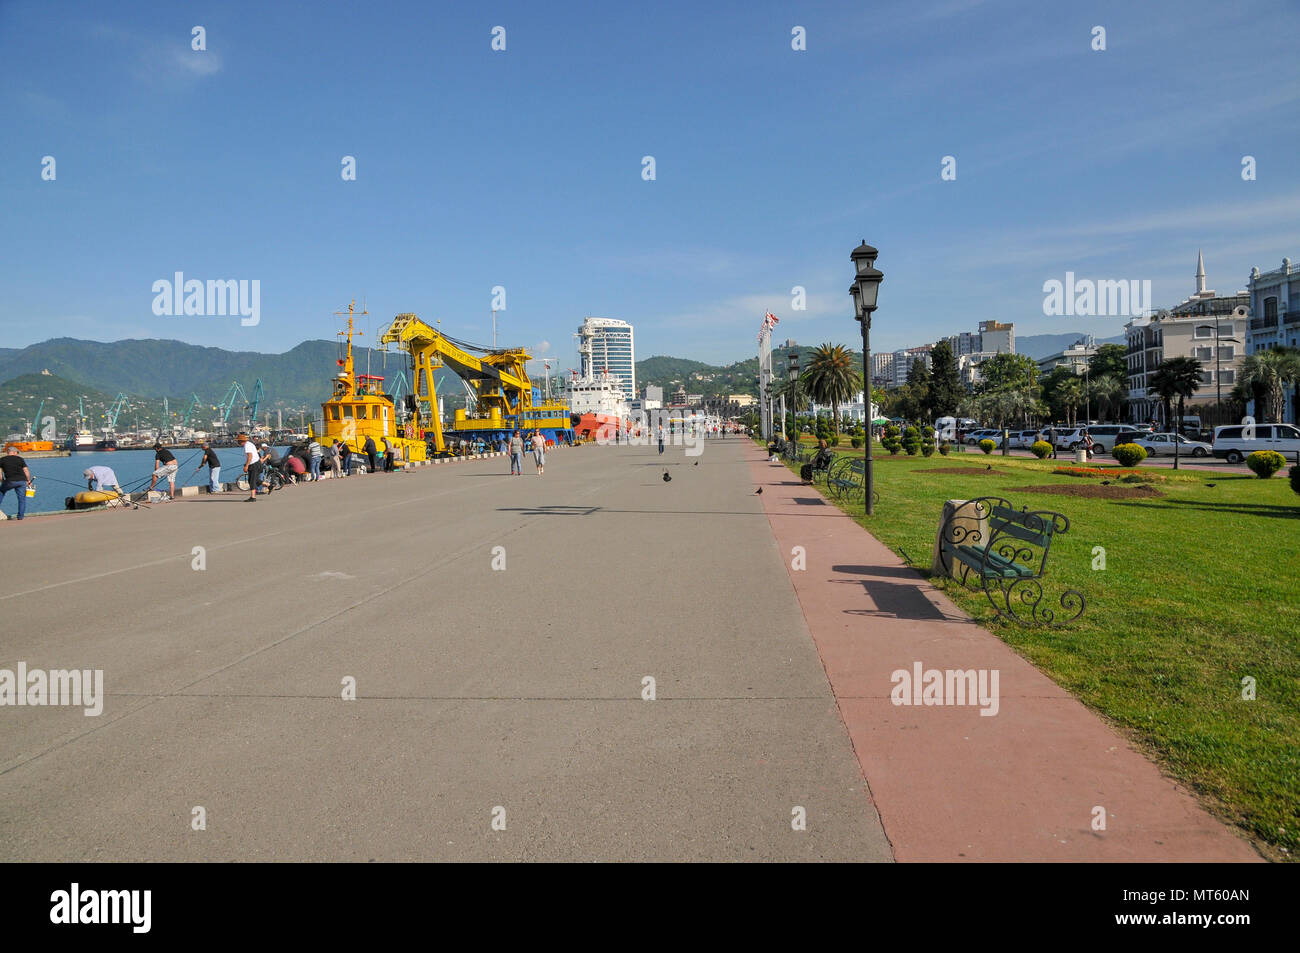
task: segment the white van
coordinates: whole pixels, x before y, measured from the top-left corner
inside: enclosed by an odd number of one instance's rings
[[[1296,454],[1300,452],[1300,430],[1292,424],[1266,424],[1220,426],[1215,428],[1213,439],[1213,453],[1216,458],[1225,459],[1228,463],[1241,464],[1250,453],[1261,450],[1272,450],[1282,454],[1291,463],[1296,462]],[[1249,432],[1254,429],[1253,439]]]

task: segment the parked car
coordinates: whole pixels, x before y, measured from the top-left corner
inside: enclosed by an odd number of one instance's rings
[[[1130,433],[1135,429],[1126,425],[1110,424],[1098,424],[1085,427],[1064,428],[1056,431],[1056,449],[1073,450],[1084,445],[1083,431],[1087,430],[1092,439],[1094,453],[1109,453],[1117,443],[1129,442],[1123,439],[1117,439],[1121,434]]]
[[[1300,428],[1286,424],[1255,424],[1253,436],[1249,433],[1249,426],[1235,425],[1215,427],[1213,438],[1212,452],[1215,457],[1225,459],[1230,463],[1239,464],[1252,452],[1259,450],[1271,450],[1281,453],[1290,461],[1296,460],[1296,454],[1300,452]]]
[[[970,431],[965,434],[964,443],[969,446],[977,446],[984,439],[999,439],[999,431],[988,428],[983,428]]]
[[[1169,433],[1159,433],[1147,435],[1133,442],[1146,450],[1149,456],[1168,455],[1174,455],[1174,442],[1176,435]],[[1214,449],[1210,444],[1192,440],[1180,435],[1176,437],[1180,445],[1179,454],[1197,457],[1208,457]]]
[[[1135,428],[1131,429],[1125,429],[1114,436],[1114,445],[1110,446],[1109,449],[1112,453],[1115,446],[1122,444],[1134,443],[1142,439],[1151,435],[1152,430],[1143,428]]]
[[[1043,431],[1035,429],[1029,430],[1012,431],[1008,443],[1009,448],[1014,449],[1030,449],[1034,443],[1041,439],[1046,439]]]

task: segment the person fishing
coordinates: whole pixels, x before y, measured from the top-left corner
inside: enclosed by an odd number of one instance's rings
[[[106,466],[93,466],[83,470],[83,477],[87,479],[87,489],[92,491],[103,490],[107,487],[112,487],[120,497],[125,495],[120,486],[116,475],[113,469]]]
[[[149,489],[151,493],[159,479],[163,477],[167,479],[169,488],[168,495],[168,500],[174,500],[175,490],[175,479],[178,468],[178,464],[173,454],[159,442],[154,444],[156,468],[153,473]]]
[[[201,461],[193,473],[198,474],[205,464],[209,469],[209,491],[213,494],[221,492],[219,480],[221,467],[220,459],[210,444],[208,440],[204,440],[201,445],[204,452]]]

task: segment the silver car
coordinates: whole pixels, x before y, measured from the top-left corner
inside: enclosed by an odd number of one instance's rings
[[[1155,433],[1133,441],[1137,445],[1143,447],[1147,452],[1149,456],[1168,455],[1172,456],[1175,451],[1175,439],[1179,446],[1179,455],[1189,455],[1193,457],[1208,457],[1213,451],[1213,447],[1209,444],[1203,442],[1191,440],[1184,436],[1167,433]]]

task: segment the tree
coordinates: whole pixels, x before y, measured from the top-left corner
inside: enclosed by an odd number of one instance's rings
[[[1088,395],[1098,403],[1099,413],[1103,420],[1107,419],[1111,406],[1118,407],[1121,403],[1126,390],[1121,380],[1112,374],[1108,373],[1092,378],[1088,388]]]
[[[1255,414],[1260,419],[1281,422],[1285,405],[1285,386],[1300,381],[1300,351],[1287,347],[1278,347],[1251,354],[1244,359],[1238,379],[1240,386],[1257,388],[1266,395],[1267,406],[1265,411]]]
[[[1088,375],[1092,380],[1108,375],[1113,376],[1121,382],[1126,381],[1128,373],[1127,354],[1125,346],[1117,344],[1103,344],[1097,348],[1096,353],[1089,359]]]
[[[819,404],[831,404],[836,436],[839,434],[839,404],[850,401],[862,386],[862,378],[856,368],[853,353],[843,346],[826,343],[813,350],[808,367],[803,376],[803,386],[810,397]]]
[[[979,369],[982,381],[981,392],[1018,389],[1032,387],[1036,384],[1038,376],[1038,365],[1027,355],[1003,353],[999,353],[981,363]]]
[[[1066,410],[1066,426],[1075,426],[1077,421],[1077,407],[1085,400],[1085,390],[1084,381],[1071,371],[1070,379],[1060,382],[1056,389],[1056,397],[1061,406]]]
[[[1193,395],[1199,386],[1203,372],[1199,362],[1191,358],[1179,357],[1163,361],[1149,377],[1148,388],[1162,399],[1168,422],[1171,401],[1177,399],[1177,415],[1173,431],[1175,438],[1174,468],[1178,470],[1181,427],[1185,400]]]
[[[959,403],[965,393],[960,377],[956,360],[952,352],[951,345],[945,341],[940,341],[934,345],[930,353],[931,359],[927,405],[931,420],[955,414]]]
[[[1068,419],[1065,403],[1061,400],[1059,389],[1064,385],[1073,380],[1077,380],[1077,376],[1069,366],[1058,365],[1041,380],[1040,391],[1041,399],[1052,419]]]

